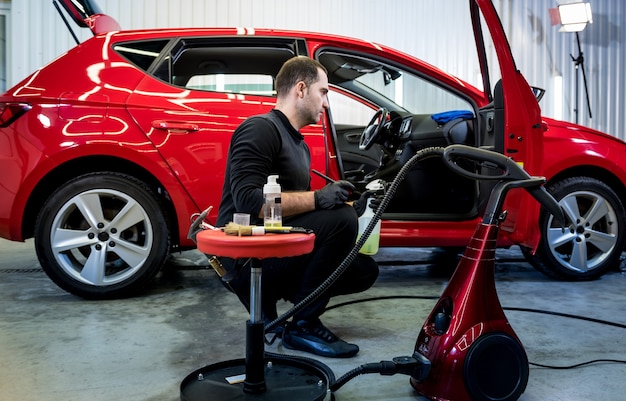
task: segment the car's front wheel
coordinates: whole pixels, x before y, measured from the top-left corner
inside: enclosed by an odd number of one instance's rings
[[[35,231],[35,245],[39,261],[47,275],[63,289],[78,296],[91,299],[116,298],[133,295],[147,284],[157,273],[169,252],[170,239],[167,221],[157,198],[146,184],[130,176],[111,172],[88,174],[75,178],[54,192],[44,204],[38,216]]]
[[[550,184],[547,188],[563,208],[566,217],[565,230],[562,230],[561,224],[550,214],[542,210],[540,221],[541,239],[535,256],[527,249],[522,248],[525,257],[536,269],[551,277],[564,280],[589,280],[598,278],[609,270],[618,266],[626,240],[626,212],[618,195],[608,186],[599,180],[588,177],[573,177]]]

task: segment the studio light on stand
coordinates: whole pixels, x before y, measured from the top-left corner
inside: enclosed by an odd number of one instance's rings
[[[583,31],[589,23],[592,23],[592,15],[590,3],[577,2],[575,3],[562,4],[555,8],[549,9],[551,21],[552,25],[561,25],[560,32],[575,32],[578,51],[578,56],[569,55],[574,63],[576,72],[575,83],[575,104],[574,108],[575,118],[575,122],[578,123],[579,74],[579,70],[582,70],[587,106],[589,114],[589,118],[593,118],[590,105],[587,81],[584,65],[584,58],[580,43],[579,32]]]

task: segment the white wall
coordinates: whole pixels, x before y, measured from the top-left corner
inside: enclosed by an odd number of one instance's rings
[[[245,26],[320,31],[362,38],[387,45],[429,61],[449,72],[476,83],[477,66],[465,61],[469,59],[455,43],[449,43],[454,52],[428,45],[433,35],[453,38],[454,22],[445,27],[438,21],[423,20],[420,16],[429,14],[423,8],[439,8],[445,10],[452,21],[464,21],[468,19],[463,10],[450,6],[452,0],[388,0],[384,2],[368,0],[97,0],[102,10],[117,19],[124,29],[193,26]],[[559,33],[558,28],[550,25],[548,9],[557,5],[557,1],[535,0],[494,0],[498,7],[519,68],[531,84],[549,90],[541,103],[544,115],[574,122],[575,70],[569,54],[578,55],[574,35]],[[625,2],[621,0],[587,0],[591,2],[595,22],[580,35],[590,93],[593,118],[588,117],[581,74],[579,94],[579,123],[626,140],[626,70],[625,30],[622,26],[626,18]],[[13,0],[11,6],[11,42],[8,71],[9,86],[13,84],[73,46],[74,42],[52,5],[52,0]],[[563,93],[554,93],[555,75],[563,78]],[[85,30],[75,30],[82,40],[91,35]]]

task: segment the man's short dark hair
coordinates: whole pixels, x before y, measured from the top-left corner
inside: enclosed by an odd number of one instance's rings
[[[308,86],[311,85],[319,79],[318,72],[319,68],[326,73],[328,72],[322,64],[315,60],[305,56],[297,56],[288,60],[284,63],[276,77],[275,87],[278,97],[287,95],[289,91],[297,82],[302,81]]]

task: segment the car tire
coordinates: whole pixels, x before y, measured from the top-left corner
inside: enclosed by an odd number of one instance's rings
[[[534,256],[528,248],[522,248],[522,252],[527,260],[534,268],[550,277],[562,280],[579,281],[597,279],[608,271],[618,266],[626,241],[626,212],[618,195],[608,186],[599,180],[588,177],[572,177],[554,183],[545,188],[555,197],[566,213],[565,232],[561,231],[561,226],[552,215],[542,209],[539,222],[541,233],[541,240]]]
[[[43,269],[53,282],[63,289],[75,295],[89,299],[103,299],[120,298],[135,295],[149,283],[160,269],[169,253],[170,239],[166,217],[158,199],[146,184],[128,175],[110,172],[98,172],[77,177],[55,191],[45,202],[37,218],[35,230],[35,246],[39,261]]]

